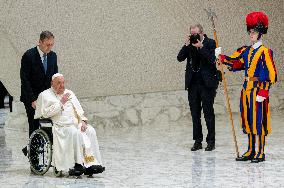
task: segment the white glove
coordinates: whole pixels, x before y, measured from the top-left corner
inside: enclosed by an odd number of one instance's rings
[[[215,49],[215,57],[218,58],[219,58],[219,56],[222,52],[222,48],[220,47],[219,47]]]
[[[267,98],[257,95],[256,100],[258,102],[262,102]]]

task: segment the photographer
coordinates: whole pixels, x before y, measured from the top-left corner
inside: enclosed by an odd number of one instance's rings
[[[187,59],[186,71],[185,76],[185,88],[188,92],[188,99],[191,112],[192,119],[193,125],[193,139],[195,142],[190,151],[194,151],[202,149],[202,144],[203,138],[201,122],[201,109],[203,109],[205,119],[208,132],[206,139],[207,145],[204,151],[211,151],[215,149],[215,117],[213,105],[216,94],[216,92],[220,78],[220,74],[218,74],[215,63],[215,50],[216,46],[215,41],[207,37],[203,32],[203,27],[199,24],[195,24],[197,25],[190,26],[190,35],[186,36],[185,44],[180,51],[177,57],[177,61],[181,62]]]

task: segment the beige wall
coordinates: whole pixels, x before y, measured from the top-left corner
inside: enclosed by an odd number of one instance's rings
[[[183,89],[185,63],[181,64],[176,61],[176,56],[183,42],[188,25],[199,22],[204,25],[205,31],[212,38],[211,24],[207,17],[206,12],[202,9],[210,7],[218,15],[217,26],[220,45],[224,48],[225,53],[230,53],[238,47],[248,43],[245,25],[245,15],[252,11],[265,11],[270,19],[268,34],[263,42],[274,50],[276,63],[281,79],[283,79],[283,53],[284,5],[282,0],[253,0],[249,1],[237,0],[200,1],[186,0],[175,1],[171,0],[102,0],[90,1],[52,0],[48,1],[40,0],[31,1],[23,0],[0,0],[0,80],[5,84],[12,95],[19,100],[20,86],[19,72],[21,55],[28,49],[36,45],[39,34],[42,30],[50,30],[55,34],[56,42],[54,49],[58,54],[59,62],[59,69],[67,79],[67,87],[73,90],[82,98],[89,97],[163,91]],[[230,75],[229,84],[239,84],[242,79],[242,75]]]

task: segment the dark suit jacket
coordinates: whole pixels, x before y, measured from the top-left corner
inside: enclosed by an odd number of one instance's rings
[[[58,72],[57,60],[57,56],[55,52],[51,51],[51,52],[47,54],[47,71],[45,75],[44,69],[40,55],[36,47],[33,48],[28,50],[23,54],[21,61],[20,77],[21,79],[21,95],[20,100],[25,103],[30,103],[36,100],[40,92],[41,92],[51,87],[51,81],[52,75]]]
[[[202,76],[202,78],[206,87],[218,87],[217,71],[215,63],[215,51],[216,45],[215,41],[209,38],[205,35],[204,34],[205,37],[203,42],[203,46],[202,48],[197,50],[194,46],[190,45],[188,46],[184,45],[180,51],[177,57],[177,61],[181,62],[187,59],[186,71],[185,76],[185,89],[188,89],[192,83],[192,78],[193,74],[192,65],[198,63],[195,61],[200,61],[200,72]],[[194,54],[197,53],[199,54]]]

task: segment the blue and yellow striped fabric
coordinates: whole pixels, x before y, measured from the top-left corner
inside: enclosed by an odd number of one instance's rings
[[[244,133],[248,134],[265,135],[269,134],[271,131],[270,120],[269,97],[268,97],[262,102],[257,102],[256,97],[260,90],[264,90],[268,92],[272,84],[274,84],[277,80],[277,73],[275,65],[273,59],[273,52],[269,49],[262,45],[255,49],[250,46],[244,46],[240,48],[235,52],[231,56],[221,55],[220,59],[222,63],[226,65],[231,67],[233,71],[237,71],[244,70],[245,75],[243,76],[250,78],[255,77],[259,77],[258,81],[249,81],[245,79],[243,84],[243,88],[241,92],[240,105],[240,109],[241,123]]]

